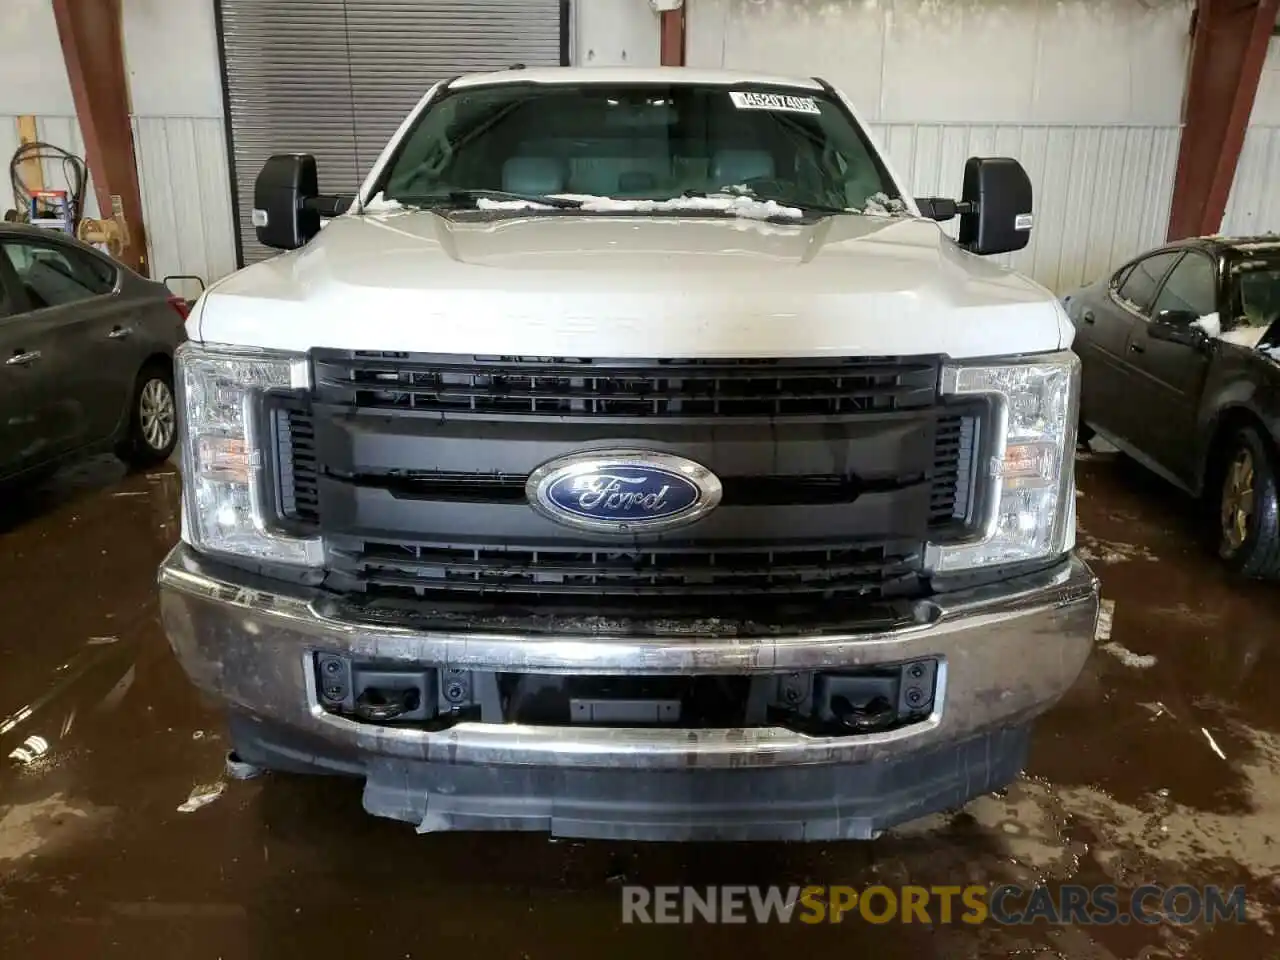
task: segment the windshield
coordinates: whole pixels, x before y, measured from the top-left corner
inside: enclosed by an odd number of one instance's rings
[[[1234,311],[1237,326],[1247,326],[1251,328],[1264,328],[1270,326],[1280,315],[1280,260],[1275,262],[1247,265],[1239,268],[1235,285]]]
[[[815,89],[681,84],[559,86],[514,83],[453,91],[423,112],[401,143],[378,184],[383,199],[407,204],[452,201],[484,191],[490,201],[500,192],[518,200],[550,196],[601,197],[644,202],[703,197],[702,210],[714,209],[704,198],[741,194],[805,210],[903,212],[900,195],[855,121],[840,104]],[[648,203],[636,209],[680,209]]]

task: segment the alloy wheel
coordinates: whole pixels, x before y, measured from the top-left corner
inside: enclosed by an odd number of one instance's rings
[[[1240,549],[1247,538],[1250,523],[1254,510],[1254,462],[1252,454],[1248,449],[1241,449],[1228,468],[1224,480],[1220,516],[1222,533],[1227,544],[1233,552]]]
[[[159,378],[151,378],[144,386],[140,394],[139,415],[141,430],[144,439],[150,448],[157,451],[163,451],[170,445],[174,437],[176,428],[176,411],[172,390],[166,382]]]

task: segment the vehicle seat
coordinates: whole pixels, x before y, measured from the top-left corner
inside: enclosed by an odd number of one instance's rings
[[[517,156],[507,160],[503,167],[503,189],[508,191],[529,194],[553,194],[565,192],[566,174],[565,166],[559,159],[552,157],[528,156]]]
[[[712,166],[712,179],[716,187],[739,185],[753,178],[771,178],[776,174],[772,155],[766,150],[758,149],[726,148],[718,151],[714,154]]]

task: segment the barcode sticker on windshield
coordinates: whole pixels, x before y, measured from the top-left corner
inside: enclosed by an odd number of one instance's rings
[[[732,91],[729,96],[737,109],[755,109],[812,114],[820,114],[820,109],[814,97]]]

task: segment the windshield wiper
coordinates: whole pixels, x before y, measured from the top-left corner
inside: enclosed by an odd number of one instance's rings
[[[562,209],[576,209],[581,207],[582,202],[575,199],[537,194],[533,194],[491,189],[455,189],[439,195],[427,195],[398,198],[403,202],[418,205],[449,204],[456,205],[474,205],[479,199],[524,202]]]
[[[798,201],[784,197],[760,194],[752,190],[725,190],[709,192],[690,189],[682,192],[681,197],[698,199],[715,198],[743,198],[764,203],[772,201],[781,206],[796,208],[808,213],[829,214],[837,214],[850,213],[849,209]]]

